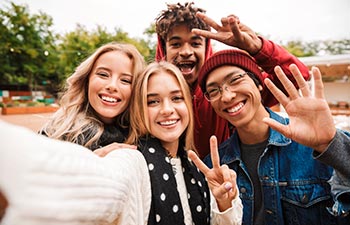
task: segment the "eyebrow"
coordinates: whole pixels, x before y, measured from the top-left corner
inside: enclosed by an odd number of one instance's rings
[[[195,36],[191,36],[191,40],[193,41],[194,40],[199,40],[204,41],[202,37],[198,35],[193,35]],[[178,36],[173,36],[169,38],[168,41],[169,42],[175,40],[181,40],[182,38]]]
[[[109,72],[110,72],[113,70],[108,67],[103,66],[99,66],[95,68],[95,71],[101,70],[105,70]],[[133,76],[133,74],[131,73],[126,72],[122,72],[121,75],[128,76],[134,77]]]
[[[175,90],[170,92],[170,94],[178,94],[183,92],[179,89],[180,90]],[[152,97],[160,95],[157,93],[150,93],[146,95],[148,96],[146,97]]]
[[[106,70],[111,71],[111,69],[107,67],[103,66],[98,66],[94,69],[97,70]]]

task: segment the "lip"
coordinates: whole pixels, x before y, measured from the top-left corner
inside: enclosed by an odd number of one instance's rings
[[[168,127],[172,127],[176,125],[180,119],[166,119],[168,120],[157,121],[157,125],[158,124],[163,127],[170,128]]]
[[[196,61],[190,61],[186,60],[188,61],[180,61],[176,62],[176,65],[179,69],[183,75],[189,75],[193,73],[196,67],[197,63]]]
[[[231,115],[236,115],[240,113],[246,104],[246,101],[241,101],[235,104],[233,104],[229,107],[226,107],[223,111],[230,114]]]
[[[99,94],[99,98],[101,99],[103,103],[110,104],[116,104],[120,102],[121,102],[121,98],[120,98],[117,96],[113,96],[105,94]]]

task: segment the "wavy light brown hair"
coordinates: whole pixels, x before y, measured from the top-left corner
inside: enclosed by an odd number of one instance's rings
[[[148,83],[151,76],[157,74],[164,74],[164,73],[172,75],[176,78],[179,84],[182,91],[184,97],[184,101],[188,110],[189,116],[189,123],[187,128],[184,133],[180,137],[185,145],[185,149],[188,150],[190,149],[196,151],[194,143],[194,117],[193,112],[191,95],[189,87],[180,70],[175,66],[168,62],[163,61],[159,62],[154,62],[148,65],[145,70],[141,75],[136,78],[134,88],[133,94],[131,98],[130,109],[130,131],[129,136],[126,143],[131,144],[138,145],[139,138],[147,136],[152,135],[148,118],[147,90]]]
[[[40,132],[45,134],[51,138],[63,140],[79,144],[88,147],[92,146],[100,137],[103,132],[103,122],[99,119],[94,110],[90,105],[88,99],[88,83],[90,74],[95,63],[102,54],[113,51],[119,51],[125,53],[130,59],[132,63],[133,82],[145,67],[145,62],[143,57],[136,48],[134,45],[113,42],[104,45],[99,48],[76,68],[75,72],[67,79],[62,97],[60,99],[60,108],[53,116],[51,120],[42,128]],[[116,126],[127,128],[129,124],[129,108],[116,117]]]

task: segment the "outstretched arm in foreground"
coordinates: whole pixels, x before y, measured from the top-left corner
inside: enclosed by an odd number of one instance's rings
[[[0,209],[7,207],[1,222],[2,225],[13,224],[40,225],[55,224],[63,225],[126,224],[147,224],[147,220],[151,201],[151,189],[146,162],[140,152],[127,149],[121,149],[112,152],[102,158],[82,146],[68,142],[51,139],[24,128],[6,123],[0,120],[0,135],[1,139],[0,156],[0,190],[2,197]]]

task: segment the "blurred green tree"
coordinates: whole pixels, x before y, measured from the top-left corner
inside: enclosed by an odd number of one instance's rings
[[[1,44],[0,51],[0,82],[3,84],[27,84],[30,88],[34,89],[36,85],[40,85],[45,81],[50,79],[52,75],[49,73],[56,70],[49,64],[57,60],[55,56],[49,53],[55,52],[55,47],[54,42],[56,37],[51,29],[52,23],[52,18],[48,15],[42,12],[31,15],[27,6],[17,5],[11,2],[10,5],[0,10],[0,34],[1,32],[0,40]]]

